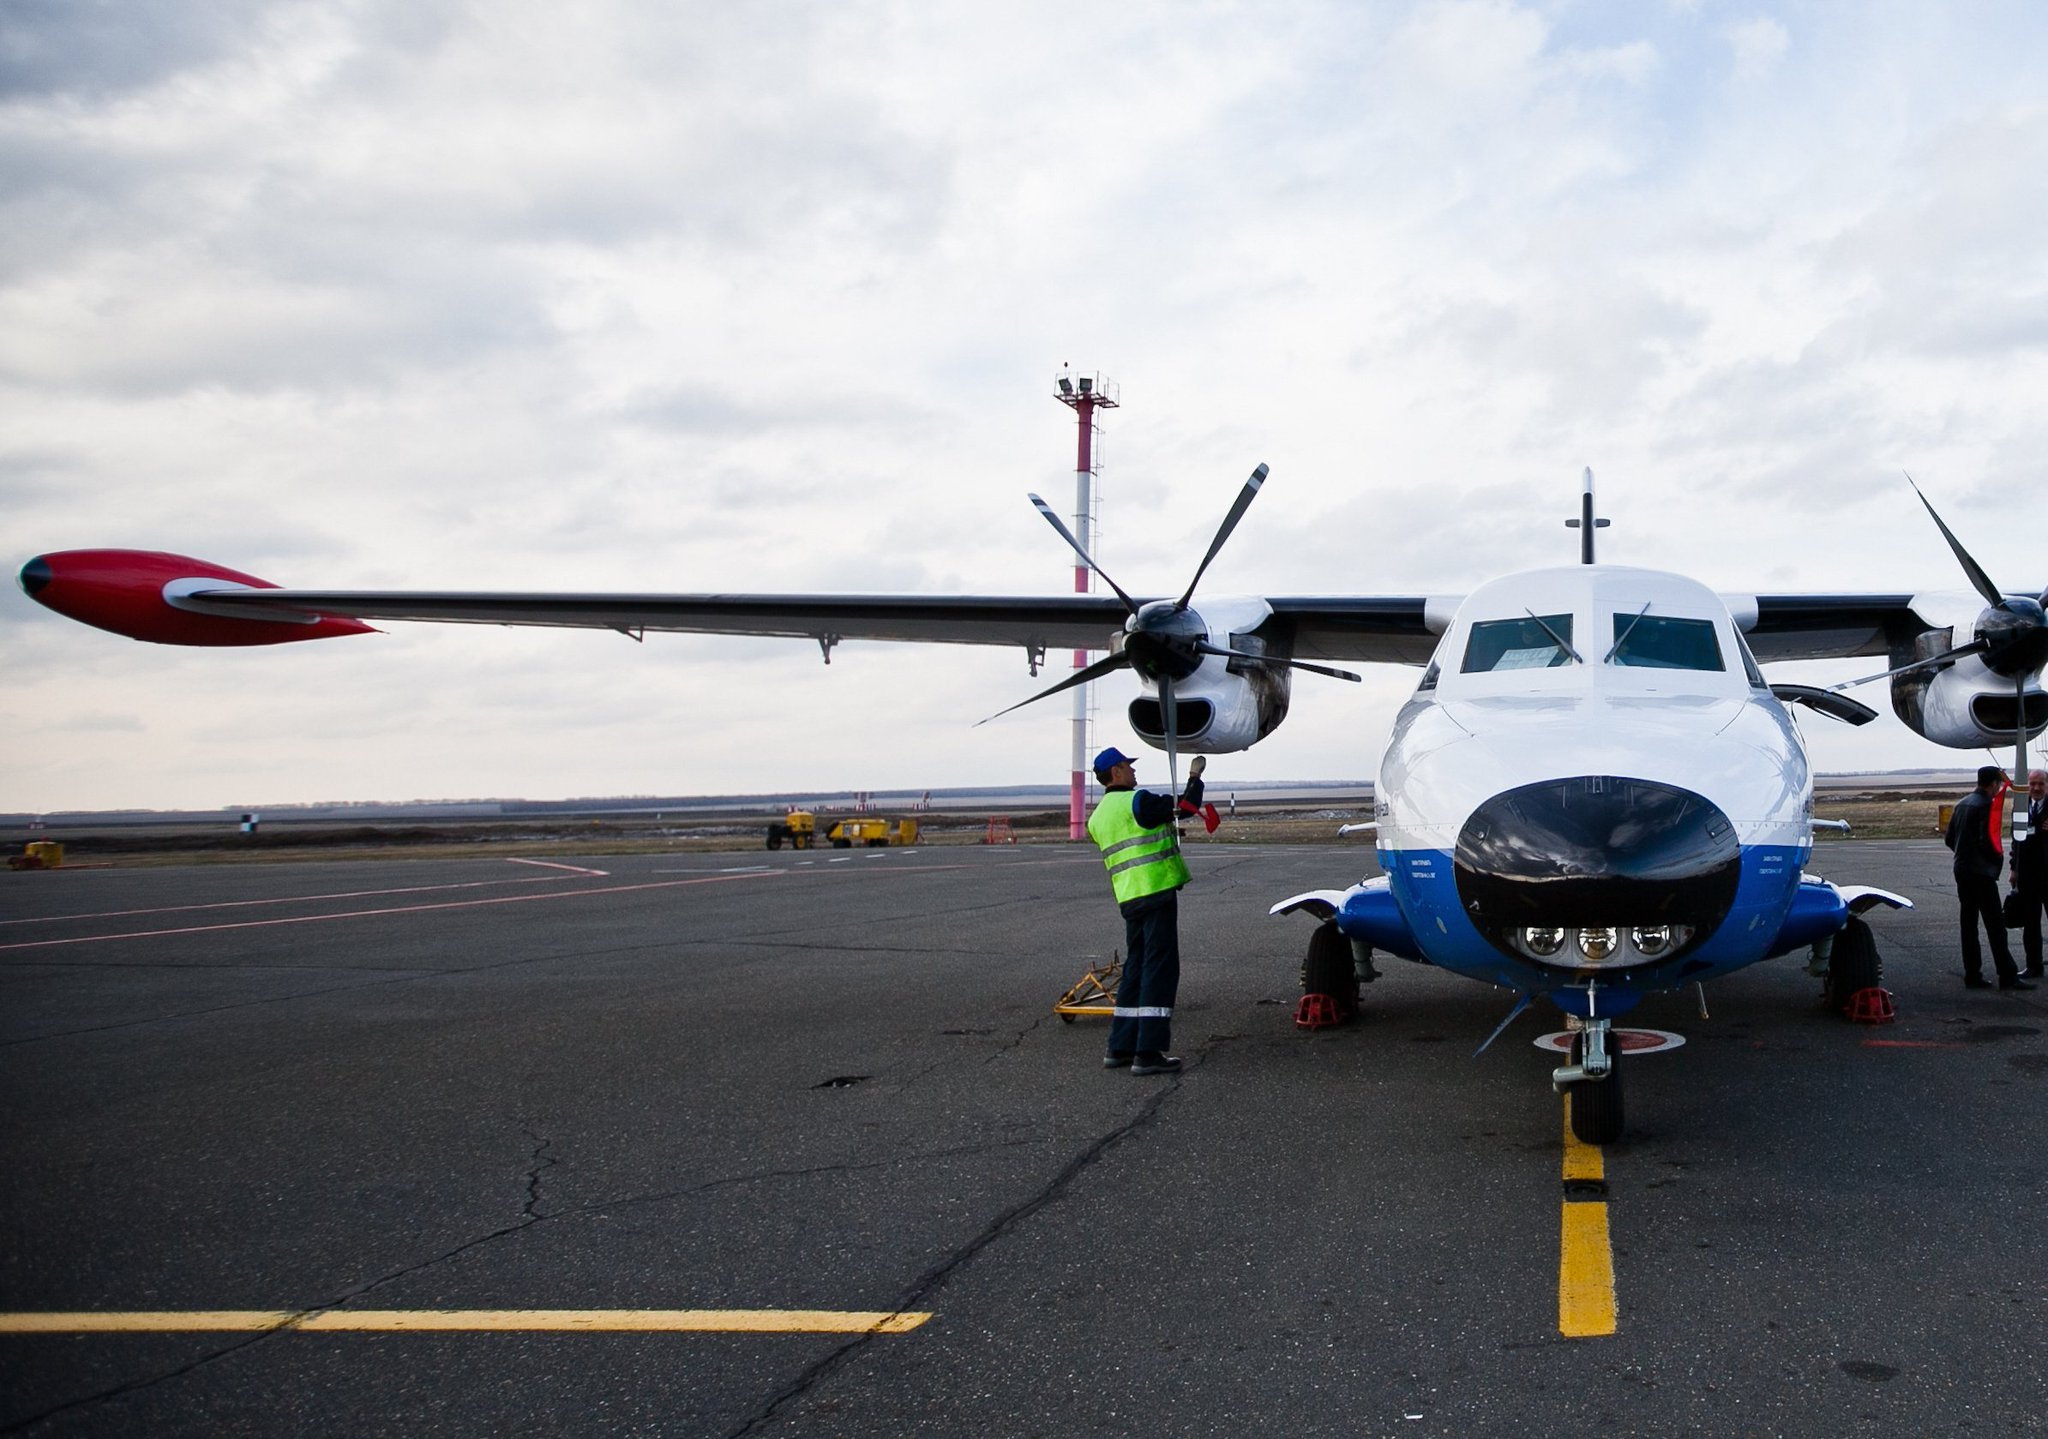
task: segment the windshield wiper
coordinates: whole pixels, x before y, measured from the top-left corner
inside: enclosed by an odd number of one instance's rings
[[[1559,634],[1545,619],[1525,607],[1525,613],[1541,627],[1545,632],[1573,661],[1584,664],[1583,658],[1564,637]]]
[[[1652,605],[1647,602],[1642,610],[1632,619],[1616,638],[1613,645],[1603,658],[1603,663],[1611,662],[1636,625]]]

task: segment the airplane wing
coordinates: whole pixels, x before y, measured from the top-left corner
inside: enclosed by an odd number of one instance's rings
[[[331,591],[268,589],[195,590],[186,598],[213,614],[337,616],[360,620],[427,621],[787,637],[837,641],[850,639],[1020,646],[1032,649],[1104,649],[1123,628],[1128,611],[1116,596],[949,596],[814,594],[650,594]],[[1293,636],[1293,653],[1301,658],[1425,664],[1438,638],[1425,625],[1423,597],[1271,597],[1265,601]]]
[[[1912,594],[1760,594],[1753,596],[1723,596],[1758,662],[1886,655],[1932,625],[1914,610]]]
[[[993,645],[1039,650],[1108,648],[1131,614],[1120,595],[938,596],[919,595],[408,591],[288,589],[205,561],[165,553],[106,550],[39,555],[21,569],[21,587],[43,604],[87,623],[142,639],[191,644],[249,644],[350,632],[369,619],[611,629],[630,634],[661,631],[805,638],[827,644],[850,639]],[[1919,613],[1913,594],[1735,594],[1722,596],[1760,662],[1887,655],[1939,624]],[[1458,596],[1264,596],[1271,618],[1261,627],[1298,659],[1425,665]],[[1133,596],[1135,608],[1155,601]]]
[[[88,624],[139,639],[192,645],[252,645],[361,632],[374,620],[612,629],[631,635],[661,631],[808,638],[827,646],[847,639],[1016,646],[1032,651],[1108,649],[1132,613],[1121,595],[994,596],[321,590],[278,587],[253,575],[182,555],[124,550],[80,550],[38,555],[19,572],[22,589],[41,604]],[[1424,664],[1435,644],[1422,597],[1277,597],[1252,602],[1279,654],[1291,648],[1303,657]]]
[[[196,593],[212,613],[327,615],[359,619],[607,629],[629,632],[675,632],[842,640],[851,639],[1100,649],[1122,625],[1126,610],[1115,597],[1086,595],[1038,597],[814,594],[716,594],[481,592],[394,592],[264,589]]]
[[[1020,646],[1036,649],[1102,649],[1127,618],[1123,603],[1114,596],[948,596],[824,594],[676,594],[501,592],[395,592],[259,589],[193,593],[213,613],[325,615],[358,619],[615,629],[628,632],[666,632]],[[1726,596],[1758,662],[1886,655],[1932,626],[1907,594],[1814,594]],[[1277,596],[1264,599],[1293,639],[1293,655],[1305,659],[1426,664],[1439,637],[1426,620],[1423,596]],[[1132,596],[1141,606],[1158,597]]]

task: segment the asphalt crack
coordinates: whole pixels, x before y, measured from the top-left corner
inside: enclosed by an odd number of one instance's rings
[[[523,1131],[534,1145],[525,1179],[526,1198],[519,1221],[398,1270],[385,1274],[329,1301],[294,1311],[275,1327],[223,1345],[179,1367],[71,1400],[0,1428],[0,1434],[17,1434],[58,1416],[105,1403],[176,1380],[293,1331],[309,1319],[346,1306],[390,1284],[446,1262],[475,1249],[547,1221],[551,1216],[539,1212],[543,1176],[560,1162],[546,1153],[553,1141],[537,1136],[530,1128]]]
[[[525,1132],[537,1144],[531,1155],[535,1167],[530,1170],[527,1177],[527,1201],[522,1211],[524,1215],[536,1221],[546,1217],[540,1213],[542,1180],[547,1170],[556,1166],[560,1161],[546,1154],[553,1141],[536,1136],[530,1129]]]
[[[899,1314],[921,1308],[925,1299],[976,1256],[1044,1208],[1056,1202],[1079,1176],[1125,1139],[1148,1125],[1181,1085],[1178,1076],[1156,1092],[1124,1124],[1099,1137],[1073,1158],[1035,1193],[998,1214],[982,1231],[915,1280],[892,1311]],[[877,1337],[875,1330],[857,1336],[806,1368],[762,1409],[726,1435],[724,1439],[743,1439],[766,1425],[836,1371]]]
[[[1002,1140],[872,1160],[732,1175],[679,1189],[597,1201],[551,1212],[542,1209],[545,1175],[562,1161],[548,1153],[553,1141],[521,1127],[533,1147],[529,1154],[519,1219],[359,1285],[331,1299],[296,1310],[275,1327],[225,1343],[178,1366],[52,1406],[0,1428],[0,1435],[22,1434],[46,1422],[173,1382],[295,1331],[304,1321],[352,1304],[391,1285],[542,1224],[642,1205],[678,1200],[737,1185],[865,1171],[1043,1144],[1039,1137]],[[1077,1177],[1121,1141],[1147,1124],[1179,1086],[1177,1077],[1150,1097],[1129,1121],[1092,1142],[1034,1194],[1001,1213],[975,1237],[916,1280],[894,1312],[911,1310],[982,1250],[1062,1195]],[[804,1371],[792,1385],[734,1433],[733,1439],[756,1428],[824,1378],[876,1336],[872,1333],[858,1336]]]
[[[1022,1046],[1024,1042],[1039,1030],[1052,1015],[1040,1015],[1037,1019],[1014,1034],[1014,1036],[990,1052],[982,1061],[985,1066],[1009,1055]]]

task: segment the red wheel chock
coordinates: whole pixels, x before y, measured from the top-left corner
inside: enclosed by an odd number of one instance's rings
[[[1881,1024],[1895,1022],[1896,1010],[1892,994],[1880,987],[1868,987],[1851,994],[1845,1012],[1850,1021],[1867,1024]]]
[[[1294,1021],[1297,1027],[1313,1030],[1342,1024],[1344,1017],[1334,997],[1326,994],[1310,993],[1302,996],[1297,1008]]]

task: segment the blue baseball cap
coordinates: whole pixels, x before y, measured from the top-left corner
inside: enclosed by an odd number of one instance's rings
[[[1093,761],[1093,770],[1098,775],[1106,775],[1116,764],[1134,763],[1134,759],[1111,746],[1100,752]]]

